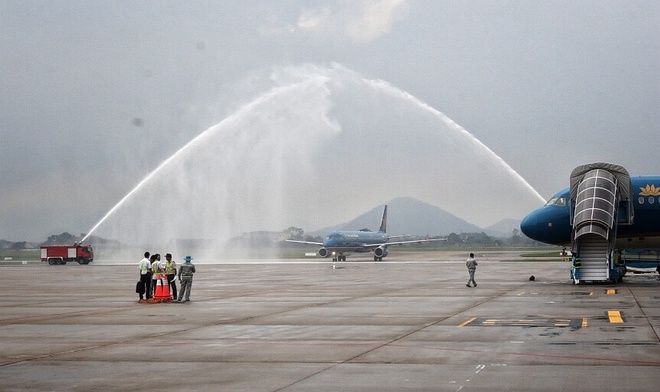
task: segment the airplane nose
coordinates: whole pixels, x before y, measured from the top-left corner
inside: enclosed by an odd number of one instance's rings
[[[520,228],[523,234],[532,239],[537,240],[539,239],[535,237],[539,236],[538,235],[536,227],[538,223],[538,218],[534,211],[523,218],[520,224]]]
[[[526,235],[528,238],[545,243],[555,244],[558,240],[556,237],[558,233],[558,229],[555,225],[556,216],[553,215],[552,212],[542,208],[534,211],[529,214],[521,221],[520,226],[522,233]]]
[[[521,232],[529,238],[544,243],[558,245],[564,245],[570,243],[570,238],[571,230],[570,221],[567,209],[552,209],[542,208],[528,214],[520,223]]]

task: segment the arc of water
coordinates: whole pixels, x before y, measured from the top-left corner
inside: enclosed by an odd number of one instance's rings
[[[507,170],[507,172],[519,181],[543,203],[546,201],[520,174],[509,165],[498,155],[468,131],[443,113],[434,108],[405,91],[399,89],[393,86],[389,83],[380,79],[375,80],[362,78],[364,82],[375,88],[377,88],[390,94],[412,102],[432,113],[456,131],[465,137],[472,143],[485,151],[501,165]]]
[[[485,152],[514,178],[522,184],[536,197],[543,203],[543,197],[497,154],[485,145],[469,132],[441,112],[408,93],[393,86],[387,82],[379,79],[367,79],[356,73],[338,64],[333,64],[332,69],[313,66],[310,72],[301,72],[299,68],[294,68],[296,79],[286,79],[283,85],[273,88],[262,94],[252,101],[239,108],[235,113],[198,135],[165,160],[144,178],[97,222],[83,239],[83,242],[90,235],[129,200],[141,189],[167,167],[176,161],[193,148],[224,129],[229,129],[241,121],[260,105],[266,103],[272,99],[278,99],[282,95],[309,84],[315,87],[328,89],[327,83],[334,77],[330,72],[342,72],[354,79],[369,86],[373,89],[391,96],[408,101],[430,113],[476,147]]]
[[[212,134],[214,130],[221,129],[225,126],[231,124],[250,112],[254,107],[285,92],[298,88],[303,85],[311,83],[323,84],[326,79],[314,79],[310,78],[302,81],[288,85],[273,88],[256,99],[243,106],[237,111],[217,124],[209,128],[194,138],[189,142],[164,161],[143,179],[99,220],[83,238],[81,242],[86,240],[91,234],[121,207],[128,200],[146,184],[150,182],[156,175],[187,151],[194,147]]]

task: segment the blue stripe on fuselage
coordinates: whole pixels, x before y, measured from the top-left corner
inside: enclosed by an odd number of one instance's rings
[[[332,232],[324,239],[323,246],[327,248],[350,248],[354,250],[356,248],[363,248],[365,244],[383,244],[387,242],[388,238],[387,233],[377,232],[347,231],[338,232]]]

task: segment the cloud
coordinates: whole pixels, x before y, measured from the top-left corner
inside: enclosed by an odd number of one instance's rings
[[[377,39],[390,32],[393,23],[406,17],[408,6],[406,0],[378,0],[355,3],[345,3],[351,8],[355,7],[349,15],[354,15],[354,18],[348,19],[344,31],[346,36],[357,42],[368,42]]]
[[[409,9],[408,0],[365,0],[363,1],[343,1],[333,4],[327,4],[314,7],[309,7],[302,9],[295,23],[280,27],[265,28],[261,30],[263,34],[274,35],[288,33],[293,34],[297,33],[322,37],[326,39],[346,39],[358,43],[364,43],[373,41],[389,33],[394,23],[405,18]]]
[[[337,23],[332,19],[336,19],[334,13],[329,7],[322,7],[324,8],[304,9],[298,19],[297,24],[297,29],[304,31],[326,30],[327,29],[334,30],[332,26]]]

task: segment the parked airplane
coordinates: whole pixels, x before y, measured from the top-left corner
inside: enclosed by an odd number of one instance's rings
[[[359,253],[374,252],[374,261],[380,261],[388,255],[387,246],[420,243],[441,240],[441,239],[410,240],[404,241],[390,241],[390,239],[404,236],[389,236],[386,234],[387,216],[387,205],[385,205],[378,232],[360,231],[333,231],[326,236],[323,242],[304,241],[289,239],[285,240],[289,242],[316,245],[321,246],[318,252],[318,256],[325,257],[333,256],[333,261],[346,261],[346,255],[353,253]]]
[[[639,250],[660,249],[660,176],[640,176],[631,178],[623,167],[607,163],[594,163],[575,167],[570,178],[570,187],[558,192],[542,207],[532,212],[523,219],[520,225],[521,231],[530,238],[548,244],[570,246],[574,255],[571,276],[577,284],[582,281],[595,281],[620,280],[626,272],[626,252],[633,254]],[[660,260],[650,261],[653,269],[657,270]]]

